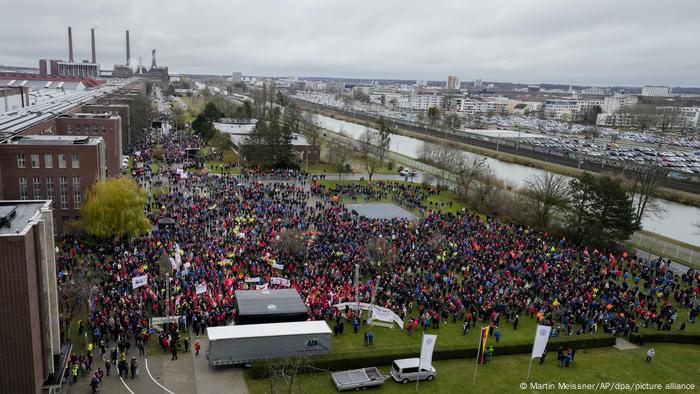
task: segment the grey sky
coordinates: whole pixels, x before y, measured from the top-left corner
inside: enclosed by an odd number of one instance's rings
[[[231,0],[112,0],[26,0],[4,4],[0,33],[0,64],[36,66],[39,58],[67,58],[67,26],[73,26],[74,49],[77,59],[90,59],[89,28],[96,26],[97,56],[103,68],[111,69],[114,63],[124,63],[124,30],[130,29],[132,58],[142,56],[146,65],[150,64],[150,50],[157,47],[159,64],[168,65],[172,73],[228,73],[235,71],[256,75],[332,76],[366,78],[443,79],[450,73],[464,80],[479,78],[502,81],[595,84],[700,86],[700,53],[697,42],[700,32],[700,0],[649,1],[645,0],[486,0],[482,1],[344,0],[249,1]]]

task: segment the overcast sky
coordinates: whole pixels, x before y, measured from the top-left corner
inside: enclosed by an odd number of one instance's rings
[[[225,74],[240,70],[244,75],[319,76],[444,80],[450,74],[469,80],[588,84],[700,86],[700,52],[697,39],[700,35],[700,0],[649,1],[645,0],[484,0],[480,1],[346,0],[248,0],[110,0],[25,0],[5,3],[0,31],[0,64],[36,66],[39,58],[67,59],[67,26],[72,26],[76,59],[90,59],[90,27],[96,27],[97,57],[104,70],[125,62],[124,30],[130,29],[132,58],[142,57],[145,64],[150,65],[150,49],[157,48],[159,65],[168,65],[171,73],[200,73]]]

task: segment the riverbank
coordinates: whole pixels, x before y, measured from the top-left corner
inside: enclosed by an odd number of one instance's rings
[[[534,158],[504,152],[460,142],[450,138],[450,134],[446,134],[446,139],[397,127],[393,130],[396,134],[446,146],[489,157],[510,164],[515,164],[573,177],[577,177],[585,171],[600,175],[600,171],[585,170]],[[700,208],[700,195],[664,187],[660,187],[655,197],[661,198],[681,204]],[[322,109],[309,105],[304,105],[303,109],[344,121],[356,124],[365,127],[377,127],[374,123],[353,117],[328,109]]]

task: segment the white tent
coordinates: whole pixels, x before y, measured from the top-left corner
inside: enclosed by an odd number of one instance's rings
[[[381,326],[391,328],[393,328],[393,323],[396,323],[403,330],[404,322],[400,317],[390,309],[373,304],[352,302],[344,302],[333,305],[340,310],[342,310],[346,307],[357,310],[359,305],[359,309],[369,311],[371,312],[370,318],[368,319],[368,323],[372,325]]]

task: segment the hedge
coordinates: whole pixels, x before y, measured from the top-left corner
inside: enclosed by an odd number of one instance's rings
[[[316,357],[311,359],[312,368],[325,370],[336,371],[362,368],[372,366],[390,365],[396,359],[417,357],[417,351],[409,349],[390,350],[377,354],[339,353]],[[615,345],[615,337],[605,336],[606,337],[574,338],[553,339],[549,343],[549,350],[562,346],[566,348],[571,346],[577,349],[607,347]],[[476,357],[477,346],[454,347],[447,349],[434,349],[433,360],[467,359]],[[532,349],[532,343],[522,343],[524,344],[504,345],[494,346],[496,356],[503,355],[529,353]],[[275,363],[274,361],[262,360],[253,363],[249,372],[251,377],[256,379],[269,377],[270,365]],[[311,370],[298,372],[315,372]]]
[[[700,344],[700,335],[696,334],[664,333],[653,333],[649,334],[644,334],[643,337],[644,342],[674,343],[689,344]],[[640,334],[634,333],[635,334],[630,334],[629,338],[630,342],[639,344],[641,342],[640,338]]]

